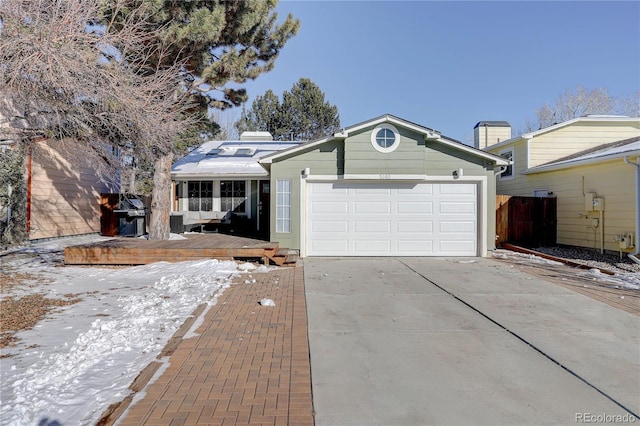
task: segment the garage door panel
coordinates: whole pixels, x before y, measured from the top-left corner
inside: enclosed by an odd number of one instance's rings
[[[407,255],[413,254],[422,256],[432,254],[433,252],[433,240],[417,240],[415,241],[397,241],[396,246],[397,250],[395,252],[400,253]]]
[[[310,189],[310,193],[314,195],[321,195],[323,194],[332,195],[339,194],[337,195],[343,194],[343,195],[348,193],[348,188],[345,186],[340,186],[339,184],[331,183],[314,183]]]
[[[438,245],[439,253],[445,255],[458,255],[467,256],[470,251],[475,251],[475,241],[469,240],[465,241],[451,240],[441,240]]]
[[[475,216],[475,203],[471,202],[439,202],[439,212],[446,214],[452,214],[459,215],[466,214]]]
[[[358,234],[369,233],[376,233],[380,232],[385,233],[389,233],[391,225],[388,221],[383,222],[365,221],[358,221],[353,224],[354,232]]]
[[[332,201],[316,201],[311,204],[311,209],[310,213],[315,214],[320,213],[333,215],[340,214],[344,214],[348,212],[349,205],[347,201],[340,202]]]
[[[467,183],[382,182],[342,182],[333,183],[308,183],[308,198],[307,255],[374,256],[396,255],[419,256],[457,255],[462,256],[473,256],[477,254],[477,185]]]
[[[391,243],[387,240],[377,240],[358,240],[354,241],[354,248],[357,253],[367,255],[379,255],[383,253],[389,253],[391,248]]]
[[[370,198],[377,196],[383,196],[391,194],[391,189],[386,187],[361,187],[355,186],[352,191],[357,195],[361,195]]]
[[[396,203],[396,212],[402,214],[417,214],[415,213],[424,214],[431,214],[433,211],[433,203],[425,201],[401,201]]]
[[[348,230],[348,221],[313,221],[311,224],[311,231],[315,233],[346,233]]]
[[[476,227],[475,221],[464,222],[460,221],[453,222],[445,221],[441,221],[439,224],[439,230],[440,234],[461,234],[467,236],[475,231]]]
[[[433,231],[433,222],[429,221],[416,221],[410,222],[405,221],[396,223],[396,229],[398,233],[427,233],[431,234]]]
[[[343,239],[328,239],[324,240],[313,240],[311,243],[311,253],[323,253],[327,254],[332,253],[336,255],[340,255],[348,253],[348,242]]]
[[[450,195],[475,195],[475,191],[476,187],[475,184],[440,184],[437,186],[439,194]]]
[[[420,184],[408,184],[403,187],[401,183],[397,189],[397,193],[401,195],[428,194],[433,194],[433,184],[426,184],[422,183]]]
[[[354,213],[364,215],[371,213],[382,213],[387,215],[391,213],[391,206],[389,202],[382,202],[360,201],[354,201]]]

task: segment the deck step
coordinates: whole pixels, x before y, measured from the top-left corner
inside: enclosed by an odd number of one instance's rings
[[[298,250],[294,250],[283,248],[279,248],[274,255],[268,257],[275,264],[279,266],[295,266],[298,260],[300,259]]]

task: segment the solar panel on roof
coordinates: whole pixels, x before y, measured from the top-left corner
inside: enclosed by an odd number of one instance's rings
[[[216,148],[215,148],[206,153],[207,156],[213,156],[217,155],[222,152],[222,149]]]

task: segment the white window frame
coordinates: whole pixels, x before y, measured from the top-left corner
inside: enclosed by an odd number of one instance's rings
[[[291,233],[291,179],[276,179],[276,233]]]
[[[399,145],[400,141],[400,135],[398,129],[394,126],[390,124],[385,123],[377,126],[372,130],[371,136],[370,140],[373,147],[376,151],[383,153],[389,153],[395,151]],[[392,132],[394,136],[394,140],[392,144],[387,147],[383,147],[378,144],[377,137],[378,133],[382,130],[388,130]]]
[[[515,158],[515,151],[514,146],[510,148],[499,151],[499,156],[508,160],[512,162],[511,166],[507,166],[507,169],[498,176],[501,181],[506,180],[511,180],[515,178],[514,170]],[[505,156],[504,154],[510,154],[509,156]],[[508,174],[504,174],[508,172],[507,171],[511,172]]]

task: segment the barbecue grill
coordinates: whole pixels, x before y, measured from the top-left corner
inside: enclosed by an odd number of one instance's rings
[[[142,200],[128,196],[123,196],[120,200],[118,209],[114,210],[114,213],[119,217],[119,234],[122,236],[132,236],[137,237],[145,234],[146,222],[145,222],[147,210]]]

